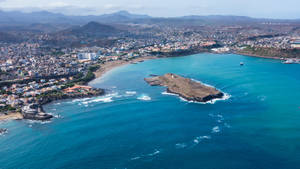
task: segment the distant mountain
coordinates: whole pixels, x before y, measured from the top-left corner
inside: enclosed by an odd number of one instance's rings
[[[86,25],[73,27],[59,32],[56,34],[61,35],[63,35],[81,37],[104,37],[112,35],[112,34],[121,33],[122,31],[112,26],[92,21],[87,24]]]
[[[19,25],[40,23],[45,24],[69,24],[78,25],[85,24],[89,22],[94,21],[109,23],[114,22],[126,22],[131,21],[137,19],[142,19],[151,18],[150,16],[146,15],[142,15],[132,14],[126,11],[121,11],[114,13],[110,14],[106,14],[97,16],[93,15],[85,16],[69,16],[57,13],[53,13],[45,11],[35,12],[29,13],[25,13],[17,11],[13,11],[9,12],[0,11],[0,24],[5,25]]]
[[[220,15],[200,16],[195,15],[179,17],[163,18],[165,17],[153,17],[146,15],[133,14],[126,11],[121,11],[114,13],[101,15],[75,16],[69,16],[58,13],[53,13],[45,11],[26,13],[15,11],[8,12],[0,11],[0,26],[20,26],[35,24],[45,24],[68,25],[83,25],[89,22],[93,21],[108,24],[122,24],[126,23],[145,24],[156,24],[179,25],[190,25],[213,24],[233,24],[267,22],[300,22],[300,20],[288,20],[266,19],[262,19],[254,18],[243,16],[224,16]],[[38,26],[43,30],[50,31],[54,29],[47,29],[43,25]]]
[[[134,19],[142,19],[151,18],[150,16],[146,15],[144,15],[132,14],[127,11],[123,11],[125,10],[114,13],[110,14],[105,14],[98,17],[103,18],[115,18],[120,17],[118,18]]]

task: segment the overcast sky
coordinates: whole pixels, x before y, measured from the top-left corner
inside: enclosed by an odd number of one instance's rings
[[[72,15],[80,15],[99,14],[110,13],[122,10],[126,10],[133,13],[146,14],[153,16],[159,16],[168,17],[188,15],[213,15],[217,14],[224,15],[234,15],[271,18],[300,18],[300,0],[0,0],[0,10],[18,10],[27,12],[44,10]]]

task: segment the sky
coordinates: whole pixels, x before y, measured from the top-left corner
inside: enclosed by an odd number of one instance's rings
[[[44,10],[52,12],[62,13],[68,15],[96,15],[116,12],[122,10],[126,10],[133,13],[140,14],[146,14],[157,17],[171,17],[191,15],[230,15],[247,16],[261,18],[291,19],[300,18],[300,0],[0,0],[0,10],[9,11],[14,10],[26,12],[39,11]]]

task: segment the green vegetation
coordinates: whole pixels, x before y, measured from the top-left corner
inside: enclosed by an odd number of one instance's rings
[[[76,84],[72,83],[69,83],[65,84],[62,88],[62,90],[68,88],[72,87]]]
[[[8,92],[4,90],[0,90],[0,94],[3,95],[4,94],[8,94],[8,95],[12,94],[9,90]]]
[[[84,82],[81,84],[83,84],[87,83],[95,78],[95,76],[93,72],[89,71],[88,72],[85,77],[81,79],[81,82]]]
[[[80,73],[74,76],[74,80],[70,83],[73,84],[77,83],[80,84],[85,84],[89,82],[95,78],[95,76],[93,72],[97,71],[100,67],[99,65],[93,65],[95,66],[90,66],[88,69],[88,71],[86,75],[85,74],[85,77],[83,73]]]
[[[292,58],[296,58],[300,56],[300,50],[298,49],[282,49],[270,48],[256,47],[252,47],[248,46],[245,48],[241,51],[239,51],[243,54],[255,55],[260,56],[275,57]]]
[[[14,111],[17,109],[10,106],[11,105],[7,105],[4,107],[0,107],[0,112]]]
[[[92,72],[98,71],[97,70],[101,67],[99,65],[94,65],[92,66],[91,66],[87,69]]]
[[[56,90],[53,91],[44,93],[42,93],[42,94],[37,96],[36,98],[38,99],[48,97],[61,97],[65,94],[63,92]]]
[[[74,76],[75,79],[79,79],[85,76],[84,75],[82,72],[79,73]]]

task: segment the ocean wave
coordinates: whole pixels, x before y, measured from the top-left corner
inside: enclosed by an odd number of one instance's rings
[[[215,120],[219,123],[221,123],[225,120],[224,119],[223,115],[219,114],[215,114],[217,115],[210,113],[209,116],[215,119],[217,119]]]
[[[154,149],[156,150],[152,153],[149,153],[148,156],[154,156],[160,153],[160,150]]]
[[[267,97],[263,95],[257,97],[261,102],[262,100],[262,102],[266,100]]]
[[[227,128],[231,128],[231,125],[227,124],[229,123],[224,123],[224,126]]]
[[[183,143],[179,143],[175,144],[175,146],[177,149],[181,149],[187,147],[187,144]]]
[[[203,140],[207,140],[211,139],[211,136],[207,135],[209,136],[204,135],[206,136],[201,136],[197,137],[192,141],[197,144]]]
[[[147,95],[144,94],[136,98],[139,100],[150,101],[151,99],[152,98]]]
[[[161,151],[157,149],[155,149],[154,152],[144,155],[134,157],[129,160],[133,160],[131,161],[136,160],[143,158],[145,158],[149,157],[147,158],[152,157],[158,155]]]
[[[214,128],[213,126],[211,133],[219,133],[220,131],[220,127],[219,126],[215,126]]]
[[[27,123],[32,126],[32,124],[48,124],[52,122],[53,121],[47,120],[47,121],[33,120],[26,120],[26,124]]]
[[[82,103],[85,107],[89,107],[87,106],[91,103],[96,103],[101,102],[106,103],[113,102],[113,98],[116,97],[120,96],[117,94],[119,93],[110,93],[112,94],[108,94],[104,96],[100,96],[91,98],[87,98],[79,100],[82,101],[78,103],[78,105],[82,105]]]
[[[162,92],[161,94],[165,95],[178,96],[180,96],[178,94],[170,93],[166,91]]]
[[[71,103],[82,102],[83,102],[90,99],[91,98],[82,98],[78,99],[75,99],[71,101]],[[70,103],[69,101],[68,103]]]
[[[227,100],[232,96],[227,93],[222,92],[225,94],[224,95],[222,98],[217,98],[206,102],[190,101],[178,95],[179,94],[170,93],[166,91],[161,93],[164,95],[170,95],[179,97],[181,101],[187,102],[189,103],[204,104],[214,104],[218,101],[223,101]]]
[[[138,93],[135,91],[126,91],[125,94],[128,95],[136,95]]]
[[[140,156],[136,156],[138,157],[134,157],[129,160],[133,160],[131,161],[136,160],[137,160],[141,158]]]

